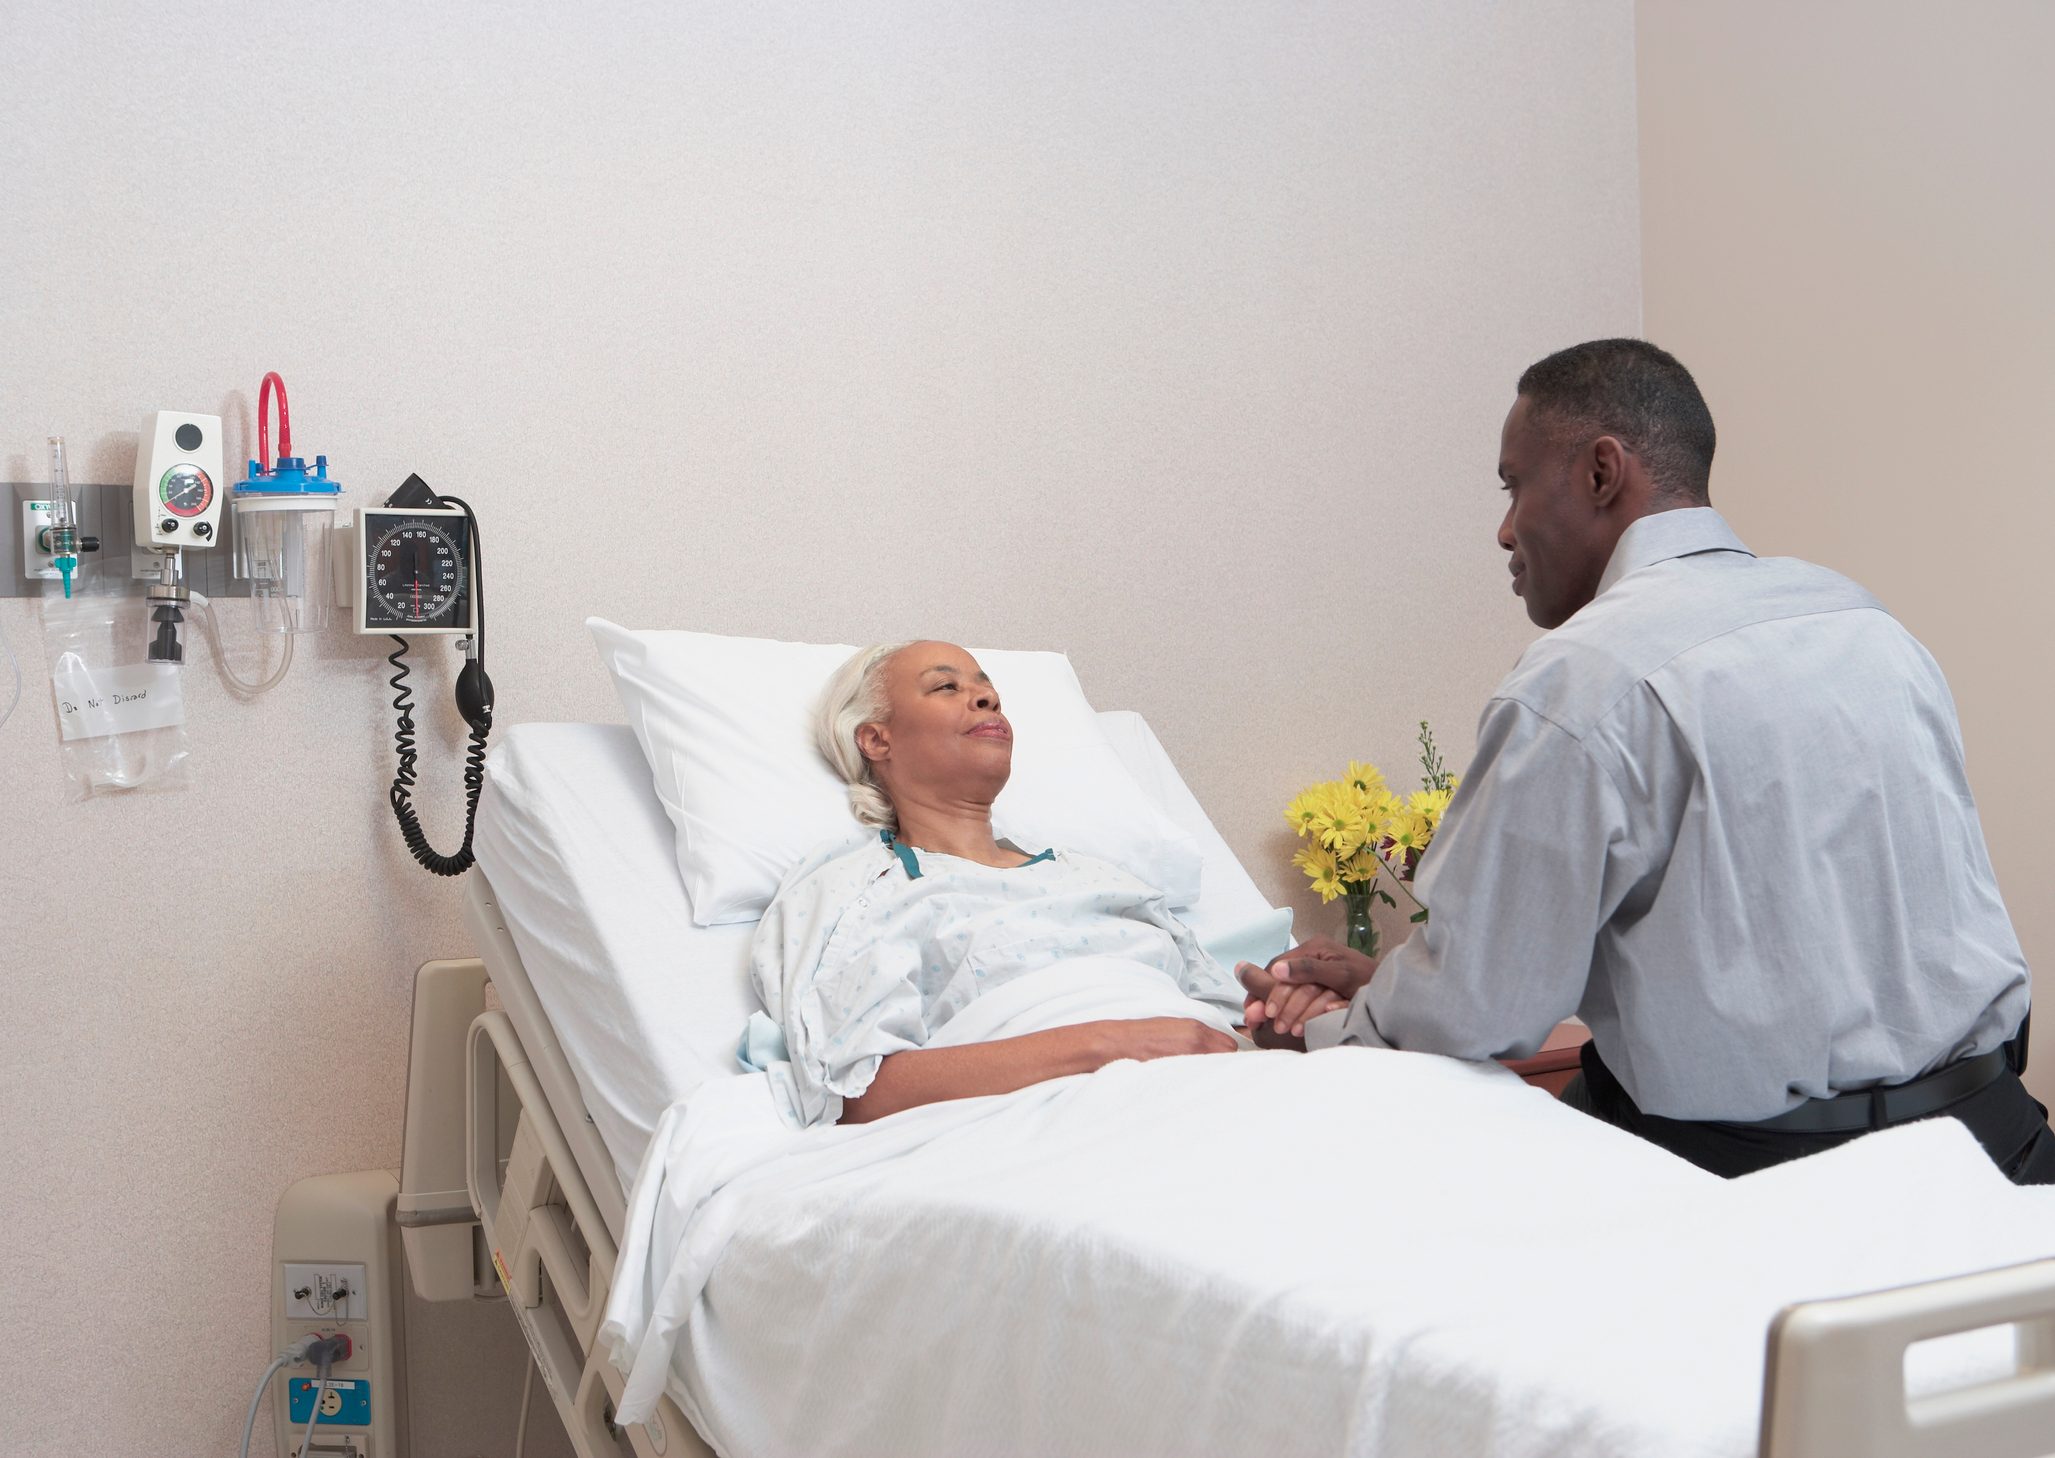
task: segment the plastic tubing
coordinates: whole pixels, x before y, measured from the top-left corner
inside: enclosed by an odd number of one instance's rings
[[[18,657],[5,637],[4,628],[0,628],[0,651],[5,651],[12,677],[12,694],[6,709],[0,712],[0,725],[4,725],[18,706],[21,698],[22,690],[22,677]]]
[[[201,593],[189,593],[188,605],[195,609],[219,670],[233,691],[242,698],[253,698],[275,687],[284,680],[293,662],[295,633],[283,633],[284,642],[279,661],[271,675],[260,682],[253,683],[243,680],[231,667],[222,649],[212,602]]]
[[[257,426],[261,468],[266,475],[270,472],[272,463],[269,447],[268,422],[268,402],[272,389],[276,389],[279,426],[279,455],[284,458],[292,454],[290,428],[286,389],[281,376],[276,371],[266,372],[261,382],[257,411]]]

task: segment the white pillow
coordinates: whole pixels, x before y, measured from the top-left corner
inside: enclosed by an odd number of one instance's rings
[[[677,832],[677,858],[696,924],[710,926],[759,918],[786,872],[817,845],[858,828],[844,786],[812,742],[813,714],[830,676],[855,650],[852,646],[800,644],[672,630],[635,631],[595,617],[587,621],[616,685],[629,724],[651,766],[657,794]],[[1011,779],[994,806],[995,832],[1034,852],[1052,846],[1104,859],[1164,891],[1172,906],[1187,906],[1199,896],[1202,856],[1198,843],[1153,804],[1114,753],[1066,658],[1059,653],[972,650],[998,689],[1016,735]]]

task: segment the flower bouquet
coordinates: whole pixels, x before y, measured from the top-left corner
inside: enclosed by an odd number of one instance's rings
[[[1293,858],[1325,903],[1342,897],[1346,903],[1348,945],[1373,957],[1379,953],[1379,936],[1369,914],[1374,900],[1396,909],[1398,902],[1384,886],[1395,882],[1416,908],[1410,921],[1425,922],[1429,913],[1412,892],[1412,882],[1422,855],[1432,840],[1459,781],[1443,764],[1427,721],[1420,722],[1423,788],[1404,797],[1390,790],[1376,766],[1352,761],[1341,778],[1309,787],[1292,800],[1285,815],[1305,844]]]

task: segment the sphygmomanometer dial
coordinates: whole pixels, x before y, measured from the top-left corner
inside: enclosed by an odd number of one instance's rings
[[[203,514],[213,501],[215,487],[207,473],[198,466],[188,462],[180,462],[167,469],[158,482],[159,500],[164,509],[178,517],[189,518]]]
[[[409,625],[439,624],[450,618],[466,587],[466,558],[448,525],[417,519],[396,523],[375,540],[369,552],[369,579],[376,598],[392,624]]]

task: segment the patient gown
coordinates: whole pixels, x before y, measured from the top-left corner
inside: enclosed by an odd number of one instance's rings
[[[1052,850],[1017,868],[999,868],[892,844],[883,835],[818,851],[788,875],[758,928],[751,950],[751,976],[767,1013],[783,1032],[801,1123],[834,1122],[845,1100],[865,1093],[886,1054],[924,1047],[932,1034],[983,993],[1057,962],[1084,957],[1118,958],[1160,971],[1192,998],[1240,1011],[1243,991],[1169,910],[1161,892],[1106,862]]]

